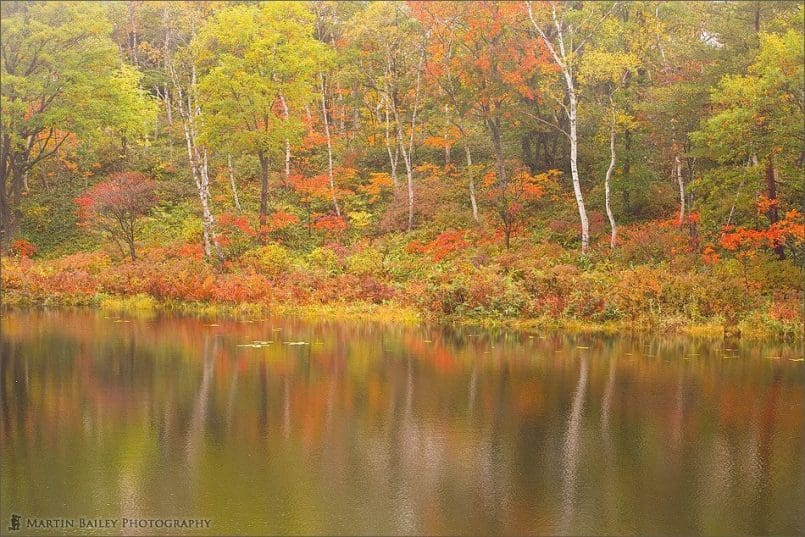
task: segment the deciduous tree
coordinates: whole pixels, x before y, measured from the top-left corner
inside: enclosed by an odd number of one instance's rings
[[[156,181],[138,172],[122,172],[112,175],[108,180],[95,184],[76,200],[79,207],[80,219],[86,225],[110,236],[120,248],[122,254],[126,255],[121,242],[127,246],[128,254],[133,262],[136,258],[135,248],[136,224],[138,219],[147,214],[157,201],[155,191]]]

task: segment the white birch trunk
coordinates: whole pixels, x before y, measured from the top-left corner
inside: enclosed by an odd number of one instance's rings
[[[556,32],[559,47],[558,51],[534,18],[531,3],[526,2],[529,17],[535,30],[539,33],[544,43],[551,53],[564,78],[569,102],[569,106],[565,107],[561,102],[569,121],[569,136],[571,146],[570,157],[571,170],[574,192],[581,224],[582,253],[587,253],[589,246],[589,225],[579,179],[577,162],[578,150],[577,127],[577,96],[573,79],[572,66],[564,42],[564,31],[556,13],[556,6],[552,4],[552,18]],[[575,53],[571,46],[571,54]]]
[[[290,173],[291,147],[289,138],[286,135],[285,142],[285,178],[286,182],[289,179]],[[283,95],[280,92],[279,96],[280,100],[283,110],[284,118],[287,124],[289,118],[289,109],[286,101]]]
[[[589,246],[589,222],[587,216],[579,179],[577,161],[578,147],[576,117],[576,96],[571,74],[567,71],[565,75],[570,101],[568,115],[570,123],[570,142],[571,146],[570,159],[572,177],[574,192],[581,224],[582,248],[582,253],[587,253]]]
[[[390,134],[390,122],[388,98],[384,96],[385,112],[385,142],[390,161],[391,173],[394,189],[396,190],[398,186],[398,179],[397,170],[399,158],[399,144],[395,144],[395,148],[393,154],[392,154]]]
[[[202,111],[194,99],[196,88],[196,69],[194,63],[191,68],[191,77],[186,97],[183,93],[182,85],[170,59],[166,59],[174,86],[177,92],[177,102],[185,139],[191,173],[196,185],[202,208],[203,237],[205,254],[209,257],[214,254],[219,259],[224,259],[216,236],[214,226],[214,218],[210,209],[209,179],[206,149],[199,150],[197,139],[196,120]]]
[[[674,169],[678,185],[680,200],[679,225],[682,226],[684,222],[685,212],[686,206],[685,208],[686,200],[684,182],[682,172],[682,165],[678,154],[676,154],[674,158]]]
[[[464,145],[465,149],[469,179],[469,189],[473,218],[476,223],[480,223],[479,219],[474,180],[474,174],[472,170],[472,163],[471,154],[469,146],[465,141]]]
[[[614,249],[616,245],[617,228],[614,216],[611,207],[610,180],[616,164],[615,138],[616,136],[616,118],[614,109],[613,108],[610,130],[610,163],[605,176],[605,202],[606,212],[610,223],[611,229],[610,248]]]
[[[445,154],[445,165],[449,165],[451,162],[451,150],[449,142],[449,130],[450,120],[449,105],[445,103],[445,130],[443,135],[445,147],[444,146]]]
[[[231,189],[234,203],[238,212],[241,212],[242,210],[239,200],[235,180],[231,154],[228,154],[227,157],[228,169]]]
[[[395,115],[395,121],[397,125],[397,138],[406,168],[408,195],[408,231],[413,230],[414,214],[414,201],[413,170],[412,157],[419,101],[422,69],[424,64],[425,52],[425,47],[423,42],[416,74],[415,92],[415,96],[411,119],[411,130],[407,149],[403,141],[402,124],[400,120],[396,105],[392,107]]]
[[[319,73],[320,80],[321,96],[322,112],[326,137],[328,160],[328,176],[332,199],[337,216],[341,216],[340,208],[337,199],[334,182],[333,163],[331,138],[329,124],[326,102],[325,84],[324,81],[323,73]]]
[[[407,185],[408,193],[408,224],[407,228],[409,232],[413,229],[414,211],[413,171],[410,152],[408,151],[403,143],[402,128],[396,109],[394,106],[395,119],[397,126],[397,141],[401,151],[406,170]]]

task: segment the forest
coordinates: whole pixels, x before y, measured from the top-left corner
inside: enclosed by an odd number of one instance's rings
[[[151,2],[2,2],[0,69],[2,80],[2,139],[0,147],[0,208],[3,304],[175,310],[254,316],[269,312],[593,329],[646,329],[801,339],[803,335],[805,114],[803,2],[537,2]]]

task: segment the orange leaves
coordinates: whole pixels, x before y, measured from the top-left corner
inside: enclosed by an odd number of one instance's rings
[[[370,174],[369,183],[360,187],[360,190],[368,196],[370,203],[376,203],[384,193],[390,190],[393,186],[393,181],[390,175],[385,172],[374,172]]]
[[[520,170],[509,179],[505,185],[498,185],[497,174],[493,171],[487,172],[482,179],[483,186],[488,189],[487,196],[491,199],[505,198],[520,203],[539,200],[545,195],[548,184],[553,181],[562,173],[555,170],[533,176],[525,170]]]
[[[778,222],[773,226],[784,236],[790,237],[794,242],[799,243],[805,242],[805,221],[802,214],[797,209],[792,209],[786,213],[783,219]]]
[[[11,243],[11,250],[21,258],[30,258],[36,253],[37,249],[35,245],[24,239],[18,239]]]
[[[758,215],[763,215],[768,214],[770,210],[777,208],[779,204],[779,199],[770,199],[764,195],[760,195],[757,200],[756,205]]]
[[[428,2],[413,9],[414,15],[429,33],[428,62],[425,72],[427,79],[440,82],[441,86],[452,92],[451,97],[485,115],[494,113],[489,103],[499,104],[519,101],[521,97],[532,100],[537,96],[531,87],[537,72],[551,69],[552,62],[548,56],[542,43],[528,32],[524,7],[520,2],[474,2],[470,3]],[[463,88],[456,86],[457,80]]]
[[[224,213],[218,216],[218,224],[224,229],[224,233],[226,233],[226,228],[232,228],[252,237],[256,235],[256,231],[251,227],[247,217],[243,215],[228,213]]]
[[[728,250],[734,251],[743,245],[747,243],[750,237],[754,239],[754,230],[744,230],[746,229],[741,228],[733,232],[734,226],[725,226],[724,231],[720,239],[720,243],[722,247]],[[749,231],[753,234],[747,233],[748,231]]]
[[[337,235],[347,229],[347,222],[343,217],[334,215],[322,215],[316,217],[313,228],[327,233]]]
[[[309,131],[307,135],[303,138],[303,147],[312,147],[324,145],[326,142],[326,138],[325,134],[315,131]]]
[[[450,145],[443,136],[427,136],[423,141],[423,145],[427,147],[433,148],[442,149],[447,146]]]
[[[487,56],[481,56],[474,61],[474,66],[480,69],[481,73],[488,73],[491,69],[491,59]]]
[[[326,174],[322,174],[311,177],[305,177],[298,174],[294,174],[289,177],[289,181],[295,190],[300,193],[307,203],[309,203],[316,199],[321,200],[327,200],[330,196],[329,185],[329,181]]]
[[[729,226],[724,228],[720,241],[721,246],[729,251],[746,250],[752,250],[764,247],[773,247],[785,244],[799,244],[805,241],[805,225],[801,214],[795,208],[785,214],[784,218],[767,228],[761,230],[742,227]],[[762,200],[757,203],[760,208],[763,204]]]
[[[705,264],[709,265],[713,265],[719,261],[720,257],[712,244],[707,244],[704,248],[702,252],[702,260]]]
[[[203,245],[195,243],[191,243],[189,244],[184,244],[178,248],[178,253],[181,258],[185,258],[194,259],[199,261],[203,259],[204,254]]]
[[[282,209],[277,209],[268,219],[265,226],[267,232],[272,232],[286,229],[293,225],[297,224],[300,220],[297,216]]]
[[[483,186],[487,188],[493,187],[497,181],[497,174],[493,169],[485,173],[481,180]]]
[[[440,261],[451,254],[466,249],[469,245],[465,238],[465,231],[450,229],[438,235],[433,241],[423,244],[416,241],[412,241],[408,244],[406,249],[408,253],[413,253],[428,254],[436,261]]]
[[[356,179],[357,175],[357,171],[354,167],[348,166],[336,166],[333,171],[335,180],[337,184],[348,185]]]
[[[547,183],[549,176],[548,174],[540,174],[536,176],[532,176],[528,173],[524,171],[514,177],[515,185],[522,189],[523,197],[534,200],[542,197],[545,192],[545,184]]]

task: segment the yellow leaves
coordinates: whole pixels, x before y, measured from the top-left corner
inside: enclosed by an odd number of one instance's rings
[[[584,54],[580,71],[580,79],[588,83],[605,82],[611,82],[619,86],[627,72],[634,71],[638,68],[640,61],[635,54],[627,52],[613,52],[591,49]]]
[[[636,120],[634,116],[619,110],[615,111],[615,118],[617,127],[621,130],[631,130],[636,129],[638,125]]]
[[[360,230],[367,228],[371,225],[372,219],[371,213],[364,211],[353,211],[348,213],[349,221],[352,226],[353,227]]]

